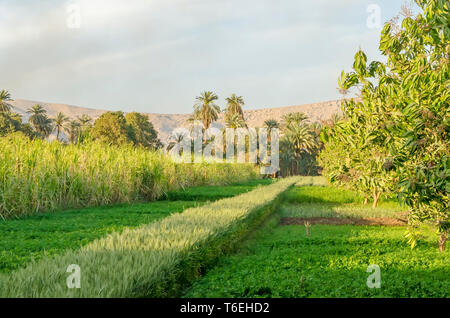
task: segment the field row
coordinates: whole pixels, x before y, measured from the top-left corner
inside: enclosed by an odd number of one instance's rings
[[[59,255],[69,249],[75,250],[93,241],[113,232],[119,232],[126,228],[132,228],[158,220],[175,213],[179,213],[188,208],[200,206],[207,202],[234,196],[250,191],[260,185],[268,185],[272,181],[268,179],[264,179],[226,186],[203,187],[195,187],[169,192],[164,200],[146,203],[125,204],[82,209],[40,214],[15,220],[0,221],[0,272],[7,273],[29,264],[32,260],[36,261],[44,257]]]
[[[208,265],[213,263],[217,257],[230,251],[258,224],[264,220],[273,210],[279,195],[296,182],[298,178],[289,178],[263,187],[259,187],[250,192],[193,208],[189,208],[182,213],[175,213],[160,220],[137,227],[127,227],[91,242],[77,250],[70,250],[54,257],[44,257],[39,261],[28,264],[28,266],[0,276],[0,296],[5,297],[140,297],[144,296],[159,297],[179,295],[187,284],[196,279]],[[76,264],[81,270],[81,289],[69,289],[66,283],[67,269],[70,264]]]

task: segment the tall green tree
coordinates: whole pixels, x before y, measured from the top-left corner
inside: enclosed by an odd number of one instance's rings
[[[37,104],[26,110],[31,116],[29,117],[29,121],[37,133],[44,139],[48,138],[51,133],[53,129],[52,120],[47,116],[47,112],[42,105]]]
[[[135,112],[130,113],[126,114],[125,118],[128,125],[133,129],[134,133],[134,143],[139,146],[154,149],[160,148],[162,144],[158,138],[157,133],[153,125],[150,121],[148,115],[143,114]]]
[[[56,138],[59,142],[60,138],[60,134],[64,129],[64,127],[65,123],[70,119],[61,112],[58,112],[55,118],[54,119],[54,124],[56,131],[57,135]]]
[[[227,106],[225,110],[225,121],[229,120],[233,117],[237,117],[245,121],[243,109],[242,108],[245,104],[244,100],[242,96],[237,96],[236,94],[232,94],[230,97],[226,98]]]
[[[67,134],[69,141],[72,144],[77,144],[79,140],[79,138],[81,126],[79,122],[75,120],[68,120],[64,126],[64,130]]]
[[[12,107],[12,105],[7,102],[12,101],[11,96],[9,92],[5,90],[1,90],[3,91],[0,91],[0,113],[8,113],[11,111]]]
[[[14,132],[19,131],[22,129],[22,122],[21,118],[19,114],[0,112],[0,136],[5,136],[9,134]]]
[[[238,113],[226,117],[225,122],[227,127],[236,129],[237,128],[243,128],[247,127],[247,125],[245,121]]]
[[[82,116],[77,116],[77,120],[80,124],[81,127],[84,128],[90,127],[92,123],[92,118],[89,116],[85,114],[80,115]]]
[[[214,93],[209,91],[201,92],[201,95],[196,97],[196,102],[194,106],[194,117],[202,121],[205,131],[209,128],[212,122],[216,121],[220,112],[220,107],[214,102],[218,100],[218,96]]]
[[[294,113],[289,113],[282,116],[282,125],[284,130],[289,130],[290,127],[296,127],[301,126],[308,120],[308,116],[306,114],[299,112],[292,112]]]
[[[369,178],[378,178],[388,171],[392,171],[393,175],[390,181],[394,192],[410,207],[408,237],[412,247],[416,244],[418,230],[417,225],[423,222],[430,222],[436,225],[439,235],[440,250],[444,250],[450,227],[449,191],[450,187],[450,152],[449,148],[450,120],[449,108],[450,96],[449,58],[450,50],[450,17],[448,1],[443,0],[423,1],[415,1],[421,10],[415,17],[411,13],[405,14],[400,24],[386,23],[381,33],[380,50],[386,57],[387,63],[375,61],[368,64],[366,55],[361,50],[356,53],[352,71],[348,73],[342,72],[339,82],[340,86],[345,89],[356,88],[360,90],[361,101],[352,100],[345,102],[344,108],[348,122],[341,133],[348,143],[364,143],[367,150],[371,149],[373,156],[365,158],[366,162],[377,163],[380,168],[360,171]],[[354,161],[356,156],[349,156],[349,160]],[[332,145],[326,145],[325,149]]]
[[[276,128],[280,128],[280,125],[277,120],[273,119],[268,119],[264,121],[264,127],[268,129],[269,132],[272,129]]]
[[[92,118],[85,114],[80,115],[82,116],[77,116],[76,122],[77,121],[79,125],[78,141],[79,143],[91,140],[92,138],[91,134],[92,126]]]
[[[130,144],[134,143],[135,137],[134,132],[132,128],[127,122],[124,115],[120,110],[116,112],[107,112],[101,115],[94,123],[92,131],[92,136],[93,138],[109,144],[117,145]]]
[[[309,175],[317,172],[316,158],[319,147],[319,140],[316,134],[317,126],[309,124],[307,115],[299,112],[297,113],[288,113],[282,117],[282,136],[280,140],[280,150],[281,154],[280,159],[282,167],[282,171],[284,175],[297,175],[295,174]]]

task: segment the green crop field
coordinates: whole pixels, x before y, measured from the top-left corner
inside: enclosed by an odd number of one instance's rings
[[[286,193],[284,203],[280,208],[281,216],[286,217],[301,217],[305,218],[312,217],[351,217],[355,218],[368,217],[394,217],[403,215],[407,208],[400,205],[395,199],[381,200],[375,210],[369,205],[364,205],[362,197],[354,192],[333,187],[313,186],[307,187],[303,186],[294,188]]]
[[[125,228],[133,228],[165,217],[173,213],[178,213],[188,208],[203,205],[205,200],[214,201],[223,198],[247,192],[259,185],[269,184],[271,180],[257,180],[229,186],[201,187],[195,187],[183,190],[174,191],[170,193],[171,200],[166,200],[147,203],[125,204],[107,207],[89,208],[36,215],[24,219],[0,221],[0,272],[8,272],[23,266],[32,260],[36,261],[45,256],[57,255],[68,249],[77,249],[94,240],[113,232],[119,232]],[[207,192],[203,197],[198,194],[204,192],[205,188]]]
[[[404,237],[404,229],[390,227],[312,225],[310,238],[306,236],[304,227],[295,225],[277,227],[260,234],[240,249],[239,253],[222,258],[217,266],[201,279],[186,293],[184,297],[349,297],[450,297],[450,253],[439,253],[435,243],[428,232],[426,238],[413,250],[407,247]],[[369,289],[365,283],[369,275],[366,270],[371,263],[381,267],[381,288]]]
[[[293,188],[284,194],[284,202],[270,221],[256,232],[235,254],[223,256],[215,267],[199,280],[185,293],[184,297],[363,297],[450,297],[450,252],[439,252],[435,233],[429,226],[423,226],[419,244],[413,250],[409,247],[405,238],[405,227],[338,225],[312,225],[308,237],[305,226],[299,225],[279,226],[280,217],[329,217],[338,218],[395,217],[405,208],[391,200],[382,201],[377,209],[362,205],[359,195],[346,190],[314,185]],[[380,266],[381,280],[381,288],[368,288],[367,279],[370,274],[366,270],[371,263]]]
[[[41,214],[0,223],[1,242],[0,283],[2,296],[39,297],[140,297],[144,296],[159,297],[179,296],[188,297],[444,297],[450,297],[450,252],[439,252],[433,230],[427,225],[422,226],[421,239],[413,250],[407,245],[404,226],[310,225],[307,232],[305,225],[281,225],[284,218],[329,218],[346,219],[384,218],[393,219],[403,216],[405,208],[392,199],[382,199],[376,209],[363,204],[361,196],[351,191],[328,186],[322,177],[301,177],[281,181],[257,180],[226,186],[207,187],[203,186],[168,192],[160,201],[89,208]],[[65,263],[80,264],[84,271],[83,288],[77,291],[64,288]],[[368,265],[380,266],[381,288],[367,287]],[[129,279],[141,282],[137,285],[130,285]],[[131,250],[121,250],[126,246],[132,246]],[[56,273],[50,277],[46,276],[49,271]],[[102,264],[93,269],[91,264]]]

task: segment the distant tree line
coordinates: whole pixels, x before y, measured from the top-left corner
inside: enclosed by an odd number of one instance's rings
[[[323,128],[327,126],[333,125],[335,121],[339,120],[339,116],[333,116],[330,120],[319,123],[310,123],[306,114],[298,112],[285,114],[279,123],[276,119],[269,119],[265,121],[263,127],[255,127],[258,133],[258,128],[267,128],[269,137],[272,129],[279,129],[280,133],[280,172],[282,176],[301,175],[318,175],[320,171],[316,158],[323,145],[320,139],[320,134]],[[217,104],[218,96],[213,92],[209,91],[205,91],[195,98],[194,111],[187,121],[191,126],[191,132],[193,126],[200,124],[204,133],[211,125],[211,124],[218,120],[221,109]],[[222,129],[223,136],[226,137],[226,128],[247,128],[248,126],[244,114],[243,107],[245,104],[243,97],[233,94],[225,100],[227,105],[223,110],[224,114],[225,128]],[[183,137],[179,132],[175,132],[170,136],[167,150],[171,150],[175,144],[180,143]],[[214,140],[208,141],[205,136],[203,147]],[[268,143],[270,149],[270,137]],[[225,144],[223,151],[225,154]],[[237,140],[235,140],[235,148]]]
[[[60,142],[65,142],[73,144],[94,140],[98,140],[113,145],[119,145],[130,144],[151,149],[158,149],[163,146],[158,137],[157,133],[147,115],[135,112],[125,114],[121,111],[113,112],[106,112],[94,121],[87,115],[83,114],[75,119],[71,119],[61,112],[57,113],[54,118],[50,118],[42,105],[37,104],[29,108],[26,112],[30,115],[27,123],[24,123],[20,114],[13,112],[13,108],[10,103],[12,100],[10,93],[3,89],[0,93],[0,137],[19,131],[30,138],[48,139],[52,133],[56,133],[56,140]],[[67,141],[63,137],[63,133],[67,136]]]

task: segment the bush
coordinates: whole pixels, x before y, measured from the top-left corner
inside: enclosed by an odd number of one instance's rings
[[[181,295],[184,286],[199,276],[204,268],[222,254],[228,251],[256,225],[260,223],[272,210],[279,195],[296,182],[298,178],[289,178],[232,198],[224,199],[201,207],[189,209],[180,214],[175,214],[160,221],[134,229],[127,229],[120,233],[115,233],[91,243],[76,252],[69,252],[59,257],[43,259],[0,279],[0,297],[164,297]],[[78,264],[81,270],[81,288],[68,289],[66,280],[69,275],[66,270],[70,264]]]
[[[449,61],[450,45],[450,25],[449,2],[445,0],[416,0],[420,11],[414,16],[410,11],[403,12],[404,18],[400,24],[386,23],[381,33],[380,50],[386,58],[386,63],[375,61],[368,63],[366,55],[361,50],[356,53],[352,71],[348,73],[342,72],[339,82],[340,89],[345,91],[352,88],[360,90],[361,101],[350,100],[344,104],[344,113],[347,119],[343,121],[330,137],[338,140],[348,152],[346,159],[349,164],[342,166],[344,181],[351,175],[357,175],[358,179],[373,187],[374,196],[379,194],[378,188],[390,188],[410,207],[408,222],[410,226],[408,236],[410,244],[414,247],[419,236],[416,227],[423,222],[435,223],[440,237],[440,251],[444,250],[450,228],[449,198],[450,180],[450,149],[449,145],[450,123],[449,109],[450,95],[449,87],[450,83]],[[335,151],[328,150],[324,163],[328,162]],[[334,165],[329,165],[325,170],[331,171],[338,172]],[[326,150],[335,145],[325,144]]]

